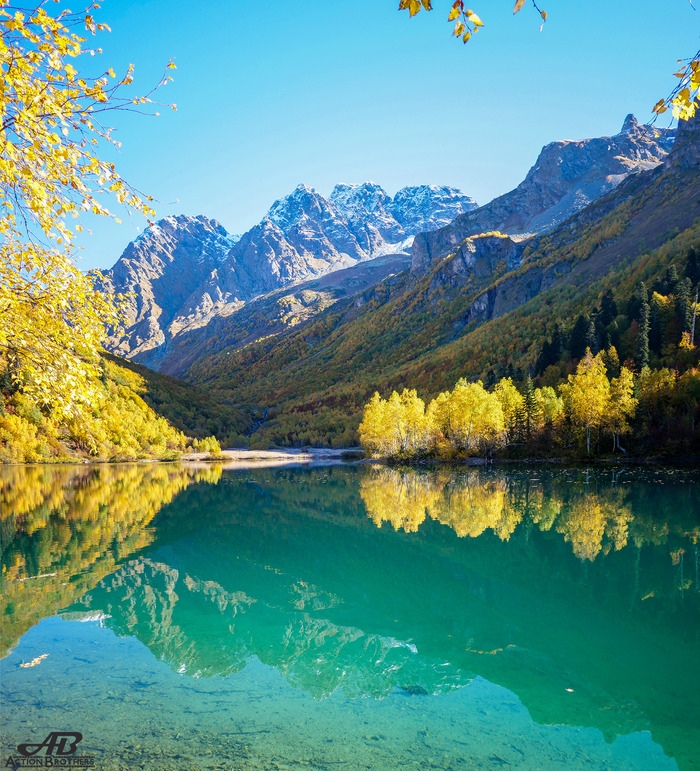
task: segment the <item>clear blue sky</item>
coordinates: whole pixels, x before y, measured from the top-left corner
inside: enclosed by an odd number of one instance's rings
[[[112,32],[98,35],[102,68],[136,65],[136,84],[142,93],[157,81],[171,56],[176,61],[175,81],[159,91],[159,99],[179,105],[176,113],[162,108],[160,118],[114,114],[111,120],[124,147],[115,159],[123,176],[136,187],[158,198],[157,217],[176,213],[203,214],[219,220],[230,232],[241,233],[260,221],[273,201],[303,182],[328,195],[336,182],[376,181],[392,194],[405,185],[429,183],[457,186],[482,204],[518,185],[546,142],[618,133],[628,111],[647,121],[653,104],[672,89],[677,58],[692,56],[699,47],[700,15],[686,0],[539,0],[550,18],[540,33],[538,15],[529,4],[514,18],[511,0],[472,0],[486,26],[466,46],[450,37],[449,0],[432,0],[435,10],[412,18],[397,10],[398,0],[308,0],[304,2],[261,2],[257,0],[105,0],[96,18],[111,25]],[[93,231],[82,238],[82,268],[111,266],[144,225],[137,217],[120,226],[92,216],[83,223]]]

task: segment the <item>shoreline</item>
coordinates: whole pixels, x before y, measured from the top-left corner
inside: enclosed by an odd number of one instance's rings
[[[254,450],[232,449],[222,450],[220,457],[210,457],[210,453],[186,453],[178,462],[207,464],[214,463],[220,463],[223,469],[250,468],[308,465],[339,465],[356,461],[345,459],[341,456],[358,452],[358,449],[297,448],[286,450]]]
[[[225,470],[251,468],[264,468],[294,466],[366,465],[376,466],[421,468],[440,467],[464,468],[469,467],[503,467],[521,465],[574,466],[692,466],[700,468],[700,456],[687,455],[676,457],[653,456],[643,457],[607,457],[575,458],[550,457],[508,458],[466,458],[453,460],[434,458],[408,459],[393,459],[389,457],[360,458],[361,448],[334,449],[330,448],[296,448],[276,450],[255,450],[233,449],[222,450],[221,456],[211,457],[209,453],[187,453],[177,459],[139,459],[105,460],[68,459],[56,461],[24,463],[0,463],[0,469],[4,467],[99,466],[162,464],[186,464],[190,466],[203,468],[217,463]]]
[[[453,460],[433,458],[413,459],[393,459],[389,457],[368,458],[355,461],[359,463],[392,467],[423,467],[438,466],[469,467],[523,465],[549,465],[553,466],[580,465],[586,466],[591,465],[691,465],[700,467],[700,456],[685,455],[677,457],[654,456],[642,457],[613,457],[569,458],[558,457],[496,458],[491,459],[479,458],[468,458]]]
[[[203,466],[214,463],[219,464],[225,469],[307,465],[337,465],[353,463],[362,460],[356,456],[363,451],[359,448],[336,449],[332,448],[301,448],[274,450],[251,450],[230,448],[222,451],[220,456],[212,457],[208,452],[188,452],[177,458],[118,459],[114,460],[98,459],[72,458],[42,462],[21,462],[0,464],[0,469],[4,467],[79,466],[97,466],[134,465],[180,463]]]

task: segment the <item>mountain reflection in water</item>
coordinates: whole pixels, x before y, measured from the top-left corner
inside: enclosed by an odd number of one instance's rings
[[[10,620],[8,639],[63,605],[65,618],[99,617],[120,636],[134,636],[176,672],[195,677],[226,675],[242,670],[253,656],[278,670],[290,683],[323,700],[338,690],[350,697],[448,693],[479,676],[514,691],[539,723],[597,726],[607,739],[647,729],[680,764],[692,768],[700,737],[700,609],[698,476],[682,471],[546,469],[428,471],[345,467],[225,472],[163,466],[112,468],[54,477],[46,470],[32,479],[2,477],[4,618]]]

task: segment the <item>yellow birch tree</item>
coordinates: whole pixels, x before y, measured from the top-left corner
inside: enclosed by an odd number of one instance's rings
[[[593,358],[589,347],[578,365],[576,373],[568,376],[568,382],[560,387],[570,419],[574,425],[585,430],[587,453],[590,456],[590,448],[591,432],[604,426],[610,407],[610,384],[606,376],[606,369],[600,353]]]
[[[455,448],[469,451],[480,446],[486,452],[491,449],[497,437],[502,433],[504,426],[503,411],[496,396],[487,392],[480,381],[476,383],[469,383],[461,378],[451,393],[441,394],[438,398],[434,409],[429,409],[429,414],[435,414],[438,424],[448,440],[454,443]]]
[[[524,409],[525,403],[524,397],[520,393],[513,383],[511,378],[504,378],[494,387],[494,392],[502,408],[507,438],[509,442],[513,440],[515,431],[516,417],[519,412]]]
[[[376,391],[372,398],[364,407],[363,418],[358,429],[360,443],[370,455],[380,454],[386,450],[388,430],[384,423],[386,403]]]
[[[631,429],[629,421],[634,415],[638,401],[634,395],[634,380],[632,372],[627,368],[623,366],[618,377],[612,380],[610,386],[610,402],[607,417],[607,426],[613,435],[613,450],[619,449],[626,453],[619,441],[620,435],[630,433]]]
[[[75,232],[82,228],[76,220],[83,211],[110,216],[101,199],[106,195],[151,217],[152,207],[119,176],[113,164],[100,159],[96,152],[105,143],[118,144],[100,120],[107,110],[134,109],[151,101],[150,96],[127,98],[120,94],[133,81],[132,67],[119,79],[111,68],[95,79],[81,75],[79,57],[101,52],[85,47],[86,40],[76,30],[92,35],[109,27],[94,20],[95,3],[79,14],[66,10],[54,16],[46,11],[47,1],[37,3],[33,10],[12,10],[7,0],[0,1],[0,197],[0,355],[17,386],[60,419],[82,419],[89,415],[91,402],[96,399],[97,358],[106,327],[118,319],[114,300],[96,290],[91,277],[82,274],[74,264],[72,244]]]

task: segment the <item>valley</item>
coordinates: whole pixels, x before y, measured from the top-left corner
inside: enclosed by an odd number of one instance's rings
[[[676,131],[649,129],[628,115],[619,135],[591,140],[556,142],[545,147],[521,186],[481,207],[473,205],[446,224],[440,218],[444,200],[435,198],[420,214],[435,227],[416,234],[410,250],[373,257],[348,247],[347,232],[359,233],[360,208],[381,253],[407,233],[405,216],[400,230],[391,214],[391,199],[376,186],[337,186],[328,204],[304,187],[274,204],[263,224],[241,238],[220,261],[234,278],[242,274],[231,266],[244,253],[264,279],[224,301],[224,293],[197,316],[175,315],[167,328],[148,310],[162,284],[119,286],[135,290],[139,319],[109,343],[113,350],[185,380],[251,417],[246,441],[255,447],[297,445],[354,446],[363,408],[376,390],[388,397],[392,390],[417,389],[424,399],[433,398],[463,378],[492,383],[507,375],[521,386],[527,374],[539,385],[558,386],[579,360],[563,355],[545,378],[537,360],[555,321],[562,330],[572,330],[577,317],[592,313],[603,293],[613,287],[621,309],[642,281],[653,284],[672,264],[682,278],[688,254],[698,243],[699,197],[697,119]],[[107,278],[112,281],[131,264],[131,271],[160,252],[146,249],[157,232],[130,246]],[[280,257],[282,240],[275,242],[275,260],[257,242],[261,231],[269,232],[284,226],[297,245],[294,258]],[[126,342],[146,326],[153,329],[160,324],[167,330],[127,351]],[[169,270],[164,264],[158,282],[168,281],[189,241],[178,241]],[[620,361],[635,359],[634,339],[616,336]],[[345,229],[329,225],[332,208],[344,207]],[[665,358],[657,350],[656,366],[678,366],[672,355]],[[607,332],[599,328],[594,348],[605,348]],[[222,278],[217,267],[206,286]],[[619,318],[626,330],[634,318]],[[209,234],[200,251],[212,248]],[[459,206],[467,198],[453,193]],[[213,296],[199,289],[192,296]],[[266,292],[272,280],[280,287]],[[324,261],[313,263],[311,251]]]

